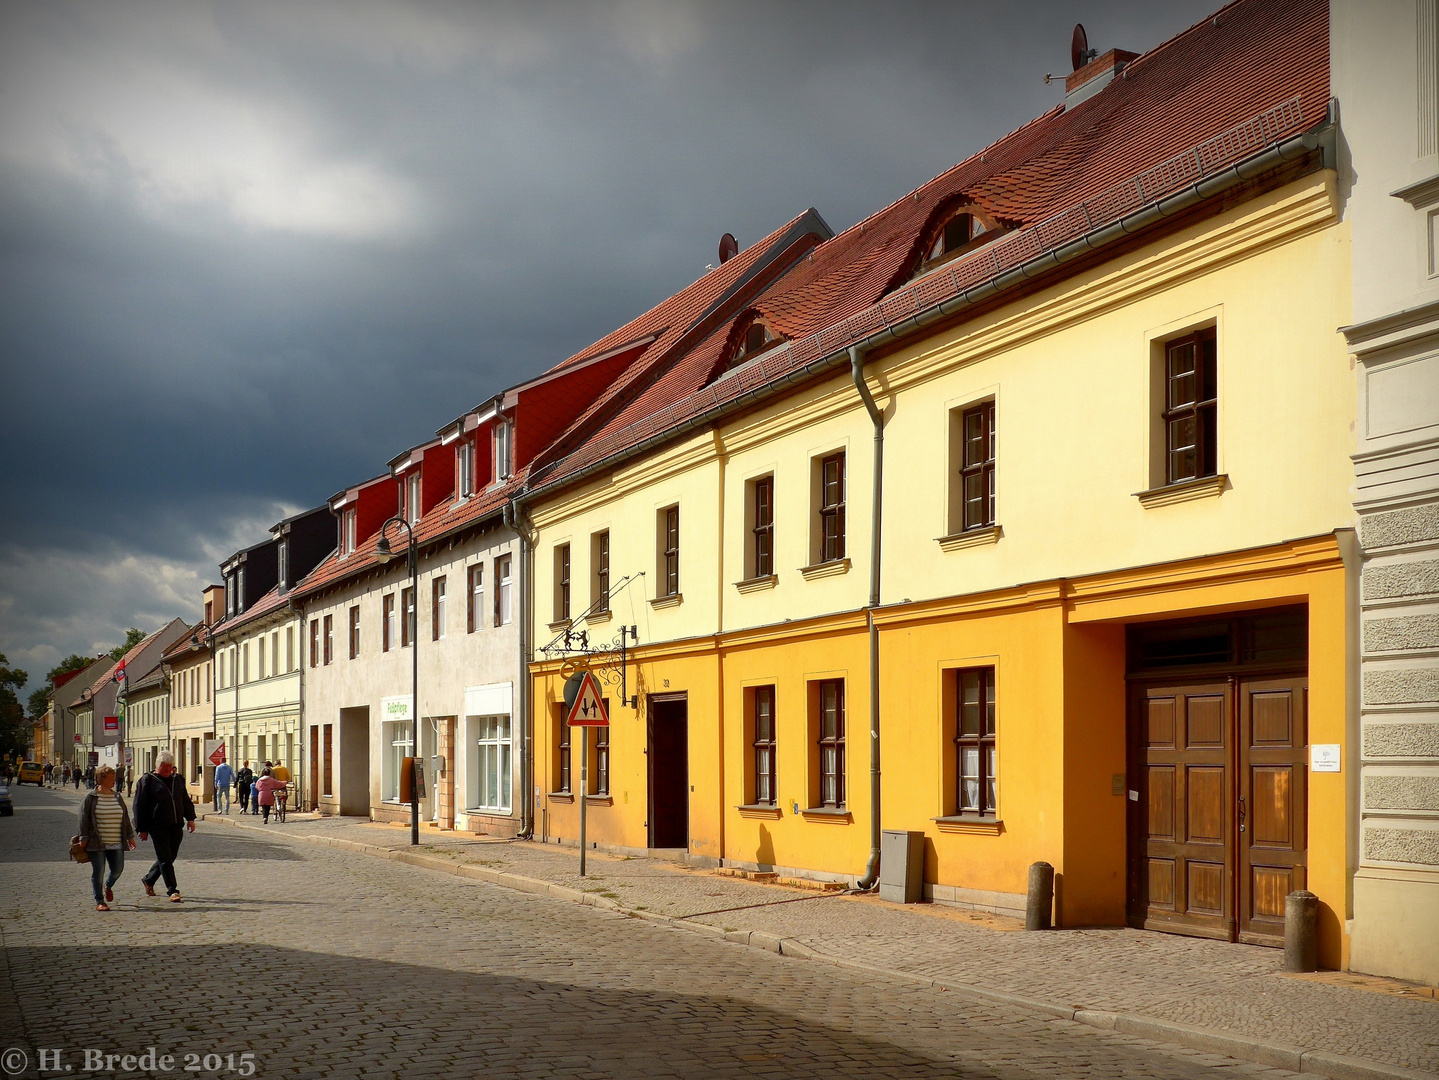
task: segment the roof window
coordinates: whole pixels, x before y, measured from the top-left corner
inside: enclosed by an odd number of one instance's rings
[[[730,363],[731,367],[737,366],[784,342],[783,337],[773,330],[763,318],[755,318],[740,336]]]

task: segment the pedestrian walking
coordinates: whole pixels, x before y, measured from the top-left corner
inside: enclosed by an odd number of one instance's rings
[[[174,865],[186,827],[193,833],[195,826],[195,810],[184,779],[175,769],[173,753],[161,751],[155,771],[146,773],[137,784],[134,802],[134,824],[140,840],[152,839],[157,859],[141,880],[147,895],[155,896],[154,883],[163,876],[168,897],[173,902],[181,902]]]
[[[249,808],[252,785],[256,776],[249,766],[248,760],[245,760],[235,779],[236,787],[241,809],[239,813],[244,814],[249,813]]]
[[[83,772],[77,763],[76,767],[73,771],[73,781],[75,789],[78,790],[83,778]]]
[[[46,762],[43,768],[43,778],[44,786],[48,788],[52,786],[52,778],[53,768],[51,763]]]
[[[135,834],[130,815],[115,786],[116,777],[115,770],[103,765],[97,772],[97,788],[85,797],[80,810],[79,835],[89,855],[92,877],[92,890],[97,911],[109,911],[109,902],[113,900],[113,887],[123,871],[126,851],[136,848]]]
[[[96,766],[92,764],[87,766],[85,773],[85,781],[87,789],[94,790],[95,786],[95,782]]]
[[[115,780],[115,786],[117,791],[123,791],[126,777],[126,767],[122,764],[115,768],[116,777]]]
[[[270,815],[275,802],[275,792],[286,787],[283,782],[274,777],[272,769],[265,768],[254,786],[259,809],[263,816],[263,823],[268,824]]]
[[[213,778],[214,796],[214,809],[216,813],[229,813],[231,802],[231,787],[234,781],[234,770],[227,761],[222,761],[215,769]],[[220,808],[223,799],[224,809]]]

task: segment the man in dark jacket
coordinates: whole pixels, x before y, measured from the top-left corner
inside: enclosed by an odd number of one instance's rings
[[[163,875],[168,896],[171,902],[181,902],[173,865],[186,828],[192,833],[195,828],[195,810],[184,779],[175,769],[173,754],[165,750],[159,756],[156,771],[144,774],[136,785],[134,801],[134,826],[140,840],[152,839],[157,859],[142,879],[146,894],[154,896],[154,883]]]

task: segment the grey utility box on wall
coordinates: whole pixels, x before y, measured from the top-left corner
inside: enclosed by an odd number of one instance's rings
[[[898,903],[916,903],[922,900],[922,879],[924,844],[924,833],[886,830],[882,833],[879,895],[881,899]]]

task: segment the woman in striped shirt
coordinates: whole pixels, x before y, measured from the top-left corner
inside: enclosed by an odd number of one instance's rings
[[[85,797],[80,812],[80,837],[89,853],[92,872],[92,887],[97,911],[109,911],[108,901],[113,900],[113,886],[123,871],[125,851],[137,847],[129,811],[115,789],[116,770],[106,764],[96,771],[96,788]],[[104,874],[108,864],[109,875]]]

